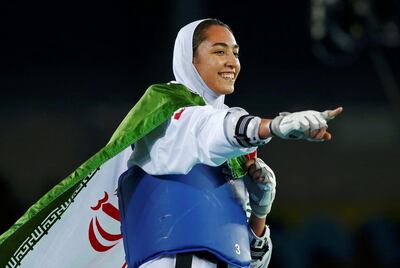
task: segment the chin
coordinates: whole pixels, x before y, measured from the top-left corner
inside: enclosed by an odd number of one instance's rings
[[[225,95],[228,95],[234,92],[234,88],[229,88],[231,89],[227,89]]]
[[[235,89],[234,90],[234,86],[232,86],[225,89],[225,94],[227,95],[233,93]]]
[[[210,89],[211,89],[218,94],[223,95],[228,95],[234,92],[234,87],[233,85],[229,85],[223,86],[219,85],[215,87],[210,87]]]
[[[235,88],[224,88],[222,89],[221,88],[214,90],[213,88],[213,91],[221,95],[228,95],[232,93],[233,93],[234,89]]]
[[[234,85],[225,85],[227,86],[219,87],[217,91],[219,94],[228,95],[234,92]]]

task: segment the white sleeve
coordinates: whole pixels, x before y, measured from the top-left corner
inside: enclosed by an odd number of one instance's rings
[[[216,166],[220,165],[230,158],[250,153],[254,151],[256,147],[245,148],[231,144],[227,139],[224,128],[224,121],[227,114],[231,109],[216,109],[211,106],[192,106],[178,109],[167,122],[154,130],[149,134],[135,144],[135,149],[128,165],[136,164],[143,168],[147,173],[155,175],[168,174],[187,174],[193,166],[199,163],[205,164],[211,166]]]

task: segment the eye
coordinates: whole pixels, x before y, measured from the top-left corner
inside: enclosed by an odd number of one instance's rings
[[[239,58],[239,52],[233,52],[234,56],[237,58]]]
[[[222,56],[226,53],[223,51],[217,51],[214,53],[220,56]]]

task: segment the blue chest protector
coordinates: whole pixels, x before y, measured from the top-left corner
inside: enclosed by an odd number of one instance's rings
[[[221,260],[236,267],[248,267],[251,260],[246,215],[222,172],[222,167],[211,167],[204,165],[197,165],[186,175],[171,175],[153,176],[146,173],[139,167],[133,166],[120,177],[118,190],[123,240],[128,267],[137,267],[146,262],[160,256],[186,252],[208,251]]]

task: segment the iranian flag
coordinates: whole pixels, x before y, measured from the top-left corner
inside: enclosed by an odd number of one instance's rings
[[[0,267],[10,268],[17,267],[126,267],[125,258],[120,227],[120,217],[116,192],[119,177],[127,168],[126,164],[132,151],[131,146],[127,148],[88,174],[83,179],[79,178],[86,170],[90,169],[90,162],[83,165],[68,178],[58,185],[28,210],[26,214],[9,230],[0,237]],[[93,159],[101,162],[101,156],[95,155]],[[71,186],[75,180],[79,182]]]

